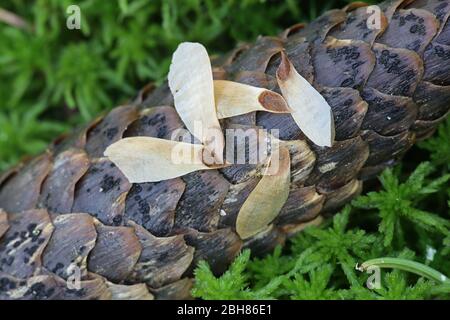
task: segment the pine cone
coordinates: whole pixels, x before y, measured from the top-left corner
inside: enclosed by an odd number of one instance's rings
[[[106,148],[123,137],[146,136],[170,139],[171,132],[184,126],[173,107],[173,98],[166,84],[154,90],[151,86],[142,90],[130,105],[117,107],[108,114],[69,136],[59,139],[42,155],[0,175],[0,299],[176,299],[189,297],[194,267],[199,260],[206,259],[216,274],[223,272],[242,248],[251,248],[254,254],[266,253],[309,224],[318,224],[324,214],[333,213],[361,191],[363,181],[375,176],[388,166],[394,165],[415,141],[430,136],[450,109],[450,0],[391,0],[380,3],[381,15],[378,28],[369,28],[367,22],[373,12],[361,3],[330,11],[308,25],[294,25],[278,37],[260,37],[252,46],[242,46],[214,62],[215,77],[280,91],[275,76],[283,49],[300,74],[319,90],[333,109],[337,139],[332,148],[317,147],[304,136],[290,115],[256,112],[223,120],[222,126],[261,126],[267,129],[280,129],[280,139],[290,141],[292,183],[289,198],[278,216],[266,230],[248,239],[241,240],[235,230],[237,215],[244,201],[259,181],[258,168],[253,165],[236,165],[218,170],[195,172],[179,178],[155,183],[130,184],[117,167],[102,155]]]

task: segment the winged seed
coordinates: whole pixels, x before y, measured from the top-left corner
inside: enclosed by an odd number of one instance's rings
[[[292,111],[292,117],[304,134],[314,143],[319,146],[324,146],[331,147],[333,143],[335,135],[334,120],[331,108],[327,102],[319,92],[305,79],[298,73],[284,52],[282,52],[282,59],[277,72],[277,80],[283,95]]]
[[[265,111],[275,113],[289,113],[291,111],[283,97],[277,93],[266,89],[252,86],[231,81],[223,80],[214,80],[214,91],[218,118],[221,119],[232,117],[256,111]]]
[[[274,153],[271,158],[268,166],[266,172],[276,171],[276,173],[264,175],[244,203],[239,211],[236,223],[236,231],[242,239],[250,238],[266,228],[278,215],[285,203],[289,195],[290,179],[290,155],[288,149],[284,147],[280,147],[279,154]],[[278,157],[279,161],[275,162],[273,157]],[[273,167],[276,162],[279,169]]]
[[[222,164],[223,160],[224,138],[218,118],[215,106],[213,76],[211,64],[208,54],[204,46],[198,43],[185,42],[180,44],[174,53],[168,77],[169,86],[174,98],[175,107],[180,117],[190,132],[202,142],[211,153],[213,163],[207,164]]]
[[[113,144],[106,149],[105,154],[123,173],[131,183],[157,182],[174,178],[199,170],[215,169],[210,167],[203,163],[203,159],[204,145],[193,144],[149,137],[133,137],[122,139]]]

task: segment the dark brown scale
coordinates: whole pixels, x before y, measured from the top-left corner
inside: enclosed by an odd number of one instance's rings
[[[61,289],[53,277],[48,275],[39,275],[31,277],[26,280],[16,278],[10,275],[0,272],[0,300],[50,300],[57,299],[61,294]]]
[[[450,107],[450,86],[440,86],[427,82],[421,82],[418,86],[414,96],[414,100],[419,107],[419,111],[418,118],[420,120],[431,121],[442,117],[449,111]]]
[[[218,68],[224,68],[231,65],[241,54],[250,48],[250,44],[244,43],[240,43],[240,44],[230,51],[220,56],[216,56],[210,57],[212,66],[213,66],[213,69]]]
[[[377,40],[377,42],[394,48],[404,48],[416,52],[421,56],[427,46],[437,33],[440,24],[433,14],[427,11],[419,9],[410,9],[408,10],[400,10],[395,13],[389,26],[385,32]],[[401,33],[401,37],[397,36]]]
[[[86,147],[87,135],[90,131],[102,121],[103,117],[99,117],[87,124],[81,127],[76,129],[71,135],[59,137],[52,145],[52,150],[56,156],[65,151],[69,149],[83,149]]]
[[[221,174],[232,184],[239,184],[247,181],[257,174],[263,169],[262,165],[258,167],[257,165],[251,164],[241,164],[237,165],[231,165],[223,169],[220,169]]]
[[[386,0],[376,5],[382,10],[386,16],[390,23],[396,11],[400,9],[404,6],[405,6],[417,0]]]
[[[199,171],[187,175],[183,177],[186,187],[185,191],[179,202],[176,212],[174,230],[178,229],[182,230],[188,228],[192,228],[201,231],[208,232],[216,229],[219,221],[219,212],[230,185],[228,181],[224,178],[216,171]]]
[[[378,35],[383,33],[386,28],[388,24],[386,16],[381,12],[380,28],[371,27],[370,30],[368,26],[371,21],[370,19],[374,12],[367,7],[359,7],[349,13],[346,21],[340,24],[333,29],[328,35],[340,40],[351,39],[364,41],[372,45]]]
[[[375,65],[375,58],[370,46],[365,42],[353,40],[340,40],[329,38],[325,43],[316,45],[313,51],[315,73],[315,79],[316,83],[322,86],[333,87],[340,87],[359,88],[365,84]]]
[[[326,200],[323,207],[323,212],[334,212],[342,207],[347,203],[348,203],[362,192],[362,182],[358,180],[354,179],[342,187],[334,190],[329,191],[325,190],[318,190],[324,195]]]
[[[135,105],[141,108],[142,110],[146,108],[158,106],[173,106],[174,102],[173,97],[168,86],[168,84],[166,80],[165,83],[152,91],[152,93],[140,104]]]
[[[412,0],[410,5],[405,8],[414,8],[423,9],[432,13],[437,19],[440,23],[442,28],[447,20],[450,14],[450,0],[417,0],[413,1]]]
[[[105,224],[110,225],[121,225],[122,223],[125,206],[125,199],[127,194],[131,187],[131,185],[122,173],[113,163],[106,159],[100,159],[92,163],[88,171],[76,185],[74,204],[72,208],[72,212],[82,212],[91,214]]]
[[[116,284],[106,281],[106,285],[111,293],[111,300],[153,300],[154,296],[150,293],[146,285],[142,284],[128,285]]]
[[[134,184],[127,196],[125,203],[124,219],[128,219],[133,221],[143,227],[156,236],[163,236],[168,234],[173,228],[175,211],[178,203],[185,189],[185,184],[182,179],[178,178],[170,180],[153,183]]]
[[[227,144],[225,155],[226,162],[230,163],[230,165],[220,170],[224,177],[233,184],[236,184],[244,182],[256,175],[264,169],[268,155],[259,156],[258,151],[262,150],[262,139],[265,138],[265,133],[261,132],[259,127],[255,126],[235,125],[229,125],[228,129],[225,133],[225,137]]]
[[[335,9],[327,12],[296,33],[296,36],[300,37],[304,37],[310,42],[317,42],[319,43],[323,41],[333,27],[345,21],[346,21],[347,15],[343,10]]]
[[[433,84],[445,86],[450,85],[450,46],[432,43],[427,48],[424,54],[424,63],[425,71],[424,75],[423,80],[433,83]]]
[[[0,174],[0,192],[1,190],[1,189],[5,183],[22,169],[24,165],[23,163],[20,163],[16,165],[5,171]]]
[[[389,160],[381,163],[377,165],[372,166],[368,166],[361,169],[360,173],[358,178],[364,181],[375,179],[387,168],[391,168],[397,164],[398,163],[396,159],[391,159]]]
[[[70,214],[57,216],[53,221],[54,229],[53,234],[42,256],[43,265],[46,269],[64,279],[66,279],[70,276],[74,275],[75,268],[78,268],[79,274],[84,280],[87,276],[87,258],[96,243],[97,235],[93,219],[89,214]]]
[[[0,190],[0,207],[8,212],[19,212],[36,208],[41,187],[44,180],[47,176],[51,168],[51,155],[45,152],[44,154],[32,160],[21,170],[6,181]]]
[[[355,138],[340,142],[335,142],[332,148],[313,148],[317,155],[317,160],[316,165],[307,182],[308,186],[314,184],[318,187],[328,190],[333,190],[344,185],[354,178],[355,178],[358,172],[363,166],[369,155],[369,149],[367,144],[359,136]]]
[[[68,288],[67,282],[61,279],[57,279],[59,287],[62,288],[61,294],[56,299],[75,300],[107,300],[111,299],[111,293],[106,284],[104,279],[100,277],[95,275],[91,279],[80,282],[80,288],[75,287]]]
[[[376,55],[376,65],[367,83],[367,86],[374,88],[381,92],[389,95],[412,96],[420,79],[422,78],[423,72],[423,66],[422,61],[418,55],[414,52],[406,49],[391,48],[381,44],[376,43],[373,48],[373,50]]]
[[[293,40],[286,44],[285,51],[287,56],[299,74],[301,74],[308,82],[313,83],[314,79],[314,71],[312,58],[311,53],[311,44],[300,38],[297,40]],[[279,64],[277,64],[277,69]],[[266,71],[269,73],[269,70]]]
[[[253,190],[261,179],[257,177],[254,177],[249,180],[238,184],[232,184],[227,194],[222,206],[220,213],[219,228],[229,227],[234,227],[236,222],[237,216],[243,204],[249,195]]]
[[[439,124],[446,120],[447,116],[449,115],[450,111],[449,111],[441,117],[434,120],[427,121],[425,120],[417,120],[414,124],[413,129],[415,133],[417,141],[418,140],[422,140],[427,138],[431,136],[434,132]]]
[[[258,87],[265,88],[269,90],[276,90],[278,85],[275,75],[267,74],[263,72],[257,71],[242,71],[237,73],[233,76],[231,80],[236,82],[245,84]],[[277,54],[273,57],[278,57],[279,55]]]
[[[255,126],[256,124],[256,112],[251,112],[249,113],[232,117],[224,119],[221,120],[221,127],[226,128],[236,125],[249,126]]]
[[[257,126],[260,126],[268,130],[279,130],[279,139],[284,140],[293,140],[304,139],[304,135],[299,128],[290,114],[276,114],[265,112],[257,112],[256,121]],[[282,130],[279,129],[282,128]]]
[[[285,52],[287,56],[291,62],[294,66],[297,72],[305,78],[308,82],[313,83],[314,79],[314,71],[312,58],[311,53],[311,44],[305,38],[296,36],[295,39],[291,39],[285,46]],[[275,54],[270,61],[266,71],[267,74],[275,78],[278,67],[281,61],[281,54]]]
[[[188,278],[184,278],[180,280],[172,283],[163,287],[156,289],[151,289],[151,291],[155,296],[156,299],[161,300],[185,300],[192,299],[191,292],[193,285],[193,279]]]
[[[139,90],[135,98],[134,99],[132,104],[135,105],[140,105],[155,91],[156,87],[154,83],[152,82],[148,82],[143,88]]]
[[[142,252],[139,259],[134,267],[133,272],[130,278],[133,282],[142,282],[146,283],[151,287],[156,289],[179,280],[191,264],[193,257],[193,248],[186,245],[182,235],[164,238],[155,237],[143,228],[136,224],[129,223],[135,230],[137,236],[142,247]]]
[[[139,117],[138,109],[134,106],[122,106],[113,110],[107,115],[103,119],[100,123],[93,128],[88,134],[86,146],[86,151],[90,157],[95,158],[102,157],[105,150],[108,146],[122,138],[122,135],[128,126],[130,124]]]
[[[245,240],[242,248],[251,250],[252,255],[257,256],[263,256],[270,253],[278,246],[284,246],[286,239],[286,234],[272,224],[265,230],[259,233],[255,236]]]
[[[70,213],[74,201],[75,185],[88,170],[90,163],[86,153],[80,149],[69,149],[61,153],[55,158],[52,169],[49,174],[42,187],[41,193],[38,202],[38,207],[42,208],[46,208],[49,212],[61,214],[66,213]]]
[[[88,261],[88,268],[89,270],[115,282],[126,280],[133,270],[142,252],[142,247],[137,236],[133,228],[129,227],[115,227],[105,226],[101,224],[96,224],[97,236],[97,240],[94,247],[91,252]]]
[[[286,234],[287,237],[290,238],[298,234],[304,230],[305,229],[312,226],[319,226],[324,221],[324,217],[326,217],[326,213],[323,213],[323,215],[320,215],[315,219],[314,220],[299,224],[281,226],[279,227],[280,231],[281,231]]]
[[[360,8],[367,8],[369,4],[361,1],[356,1],[354,2],[350,2],[345,6],[341,9],[345,12],[348,13],[350,13]],[[349,18],[348,16],[347,19]]]
[[[128,137],[143,136],[172,140],[172,135],[176,130],[184,128],[183,124],[174,107],[164,106],[161,107],[156,107],[143,111],[140,118],[133,122],[128,128],[123,135],[124,138]]]
[[[393,136],[384,136],[377,133],[371,130],[367,130],[362,132],[362,138],[369,144],[370,154],[364,167],[375,166],[380,164],[397,158],[403,153],[411,147],[414,141],[414,135],[407,131],[398,134]]]
[[[440,34],[436,37],[435,41],[437,44],[441,44],[445,45],[450,46],[450,19],[448,19],[445,25]],[[449,7],[450,9],[450,6]]]
[[[363,122],[362,129],[371,129],[382,135],[394,135],[409,129],[416,119],[418,110],[417,106],[411,98],[384,94],[372,88],[366,88],[362,93],[362,97],[369,105],[368,110]]]
[[[332,110],[335,123],[335,141],[341,141],[346,140],[354,137],[358,134],[367,111],[368,105],[361,97],[359,91],[349,88],[326,88],[320,92],[329,104]]]
[[[46,210],[30,210],[19,213],[8,213],[10,227],[0,241],[0,272],[4,272],[19,278],[26,278],[31,277],[34,273],[41,265],[41,255],[53,233],[53,226]]]
[[[290,190],[289,196],[285,204],[275,222],[276,225],[282,225],[298,224],[313,220],[317,217],[322,209],[325,197],[317,193],[315,187],[295,187]]]
[[[281,145],[289,150],[290,157],[291,161],[291,185],[303,185],[306,181],[311,173],[315,165],[316,157],[313,151],[309,147],[305,141],[301,140],[296,140],[292,141],[286,141],[281,143]]]
[[[237,73],[241,71],[250,71],[265,72],[268,64],[272,56],[279,52],[283,49],[282,42],[280,39],[271,37],[260,37],[250,48],[246,50],[238,56],[234,63],[225,68],[229,73],[233,74]]]
[[[423,9],[431,12],[436,18],[439,22],[440,26],[438,34],[434,40],[436,44],[450,45],[450,25],[449,21],[450,15],[450,0],[441,0],[437,1],[433,0],[416,0],[409,6],[411,7]]]
[[[193,263],[186,274],[192,275],[193,270],[199,261],[204,260],[209,264],[213,273],[217,275],[222,274],[226,270],[228,265],[232,262],[241,249],[243,244],[241,239],[237,235],[237,234],[230,229],[222,229],[209,233],[199,232],[191,229],[185,236],[186,243],[195,248]]]
[[[13,278],[14,277],[9,276],[4,273],[0,273],[0,297],[4,296],[3,297],[4,300],[5,298],[5,292],[6,294],[9,290],[13,290],[17,288],[18,286],[17,282],[19,282],[18,280]]]
[[[295,36],[298,35],[298,31],[299,32],[307,26],[307,24],[305,23],[300,22],[293,25],[292,25],[284,30],[279,34],[279,37],[284,40],[291,40],[298,37]]]

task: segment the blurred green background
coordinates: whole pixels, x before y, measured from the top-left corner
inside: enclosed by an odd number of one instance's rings
[[[252,41],[259,35],[275,35],[284,28],[301,21],[308,21],[327,9],[342,6],[351,1],[339,0],[283,0],[277,1],[261,0],[94,0],[5,0],[0,2],[0,49],[0,170],[12,165],[25,155],[40,153],[55,136],[91,119],[100,113],[122,103],[133,96],[137,90],[149,82],[161,83],[166,76],[172,52],[180,41],[197,41],[203,43],[210,53],[220,53],[232,49],[239,41]],[[70,30],[66,28],[67,8],[74,3],[81,9],[81,30]],[[5,23],[5,12],[15,14],[27,27],[20,27]]]

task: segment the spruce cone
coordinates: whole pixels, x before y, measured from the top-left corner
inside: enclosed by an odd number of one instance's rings
[[[240,239],[235,230],[236,219],[241,205],[260,179],[253,165],[236,165],[218,170],[195,172],[179,178],[155,183],[130,184],[114,164],[102,156],[105,148],[124,137],[141,136],[169,138],[172,132],[183,125],[174,108],[172,96],[166,85],[154,90],[150,87],[143,89],[131,104],[113,109],[109,114],[53,144],[44,154],[5,173],[0,179],[0,299],[176,299],[189,297],[194,267],[199,260],[206,259],[217,274],[223,272],[242,248],[250,247],[256,255],[268,252],[307,225],[320,222],[321,215],[336,210],[360,192],[363,181],[373,177],[386,167],[394,164],[416,140],[429,137],[450,110],[450,0],[389,0],[379,5],[382,10],[380,29],[367,28],[368,9],[360,3],[328,12],[307,26],[295,25],[278,37],[260,37],[253,46],[243,46],[214,62],[216,77],[279,91],[275,76],[283,49],[296,69],[322,93],[332,108],[336,126],[336,141],[332,148],[319,148],[306,139],[289,114],[258,112],[223,120],[222,127],[255,125],[280,130],[280,139],[293,141],[290,148],[292,181],[290,195],[280,214],[266,230],[247,240]],[[82,283],[67,286],[77,275]]]

